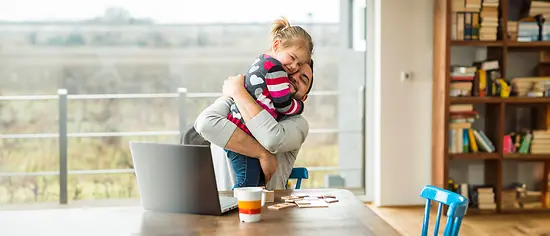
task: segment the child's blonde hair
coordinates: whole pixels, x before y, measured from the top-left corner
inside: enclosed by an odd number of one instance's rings
[[[303,47],[307,50],[309,58],[311,56],[314,45],[311,36],[302,27],[298,26],[291,26],[289,22],[285,17],[281,17],[281,19],[278,19],[273,22],[273,26],[271,30],[271,34],[272,42],[276,40],[280,40],[281,48],[286,48],[290,46],[296,46]]]

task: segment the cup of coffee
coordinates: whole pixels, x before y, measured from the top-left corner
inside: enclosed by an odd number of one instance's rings
[[[263,188],[257,187],[245,187],[241,188],[235,189],[235,191],[238,202],[239,215],[240,221],[247,223],[258,222],[260,221],[262,204],[261,205],[262,199]]]

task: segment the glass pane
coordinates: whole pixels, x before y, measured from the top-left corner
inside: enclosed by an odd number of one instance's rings
[[[69,201],[87,200],[94,199],[111,199],[134,198],[139,198],[139,191],[134,173],[126,173],[122,174],[105,174],[83,175],[70,175],[68,181],[68,195]]]
[[[114,169],[133,169],[133,164],[129,148],[129,141],[141,141],[165,143],[175,143],[175,141],[179,140],[179,136],[147,136],[143,137],[113,137],[91,138],[68,138],[68,170],[91,170]]]
[[[68,121],[67,128],[69,133],[106,132],[157,131],[178,131],[178,115],[177,98],[156,98],[152,99],[113,99],[91,100],[68,100]]]
[[[0,134],[4,135],[13,134],[58,133],[58,100],[36,100],[32,101],[24,100],[20,100],[4,101],[0,100]],[[19,95],[22,94],[15,94],[16,89],[4,89],[5,84],[11,84],[2,82],[2,78],[0,74],[0,96]],[[53,91],[46,92],[51,95],[57,91],[53,90]],[[0,58],[0,72],[1,70],[1,55]]]
[[[301,189],[314,188],[325,188],[327,184],[326,183],[326,176],[331,176],[338,175],[338,170],[332,170],[328,171],[310,171],[309,174],[309,179],[305,180],[302,180],[301,187]],[[289,188],[294,188],[296,185],[296,180],[289,180]]]
[[[321,133],[317,134],[310,134],[303,145],[299,153],[294,166],[307,167],[333,167],[338,168],[338,135],[335,133],[326,133],[322,134]]]
[[[26,177],[18,176],[12,177],[0,177],[0,206],[4,205],[19,204],[41,203],[46,202],[59,202],[59,180],[58,176],[30,176]]]
[[[57,171],[59,164],[59,152],[57,139],[51,139],[0,139],[0,173],[5,172],[32,172]]]
[[[163,0],[138,2],[113,0],[108,3],[119,7],[106,7],[105,0],[72,2],[55,0],[44,2],[21,0],[18,4],[0,9],[0,96],[56,94],[59,88],[67,89],[70,95],[109,94],[171,94],[172,98],[68,100],[68,133],[159,131],[179,131],[180,105],[185,107],[186,129],[190,126],[199,113],[219,96],[225,79],[230,76],[244,73],[259,54],[268,52],[271,47],[269,32],[275,19],[285,15],[293,25],[300,25],[310,33],[314,42],[314,84],[306,102],[304,117],[308,120],[310,132],[295,165],[310,167],[311,178],[304,182],[304,187],[332,187],[325,184],[326,175],[340,176],[348,187],[362,187],[362,174],[361,95],[358,89],[364,85],[365,75],[364,27],[364,4],[359,1],[326,0],[321,2],[312,0],[282,0],[270,7],[270,11],[256,11],[256,1],[194,1],[190,4]],[[145,140],[159,142],[174,142],[178,136],[152,136],[148,137],[122,137],[68,138],[68,170],[124,169],[130,167],[128,140]],[[0,100],[0,133],[57,133],[57,100],[38,101]],[[18,140],[0,139],[0,145],[14,146],[0,149],[1,154],[9,158],[1,157],[0,171],[56,171],[58,167],[58,141],[54,139]],[[107,198],[99,183],[113,181],[121,186],[132,182],[126,174],[104,175],[69,175],[69,199]],[[177,91],[179,87],[188,89],[188,98],[183,105],[179,103]],[[107,197],[134,197],[133,189],[125,194],[118,190]],[[31,2],[34,9],[19,7]],[[89,195],[75,193],[80,188]]]

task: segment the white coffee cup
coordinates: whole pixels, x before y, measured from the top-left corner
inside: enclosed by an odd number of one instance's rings
[[[257,187],[245,187],[239,188],[234,190],[238,201],[239,215],[240,221],[248,223],[259,222],[261,218],[262,198],[263,188]]]

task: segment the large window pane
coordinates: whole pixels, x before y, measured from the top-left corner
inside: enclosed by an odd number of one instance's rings
[[[50,202],[57,202],[59,198],[59,180],[58,176],[52,175],[48,175],[46,176],[4,176],[0,177],[0,208],[5,205]]]
[[[359,88],[365,84],[364,15],[365,4],[360,1],[336,0],[319,1],[309,0],[281,0],[267,11],[257,11],[257,1],[172,1],[162,0],[137,2],[117,0],[109,0],[69,2],[58,0],[43,2],[22,0],[0,10],[0,134],[55,134],[58,130],[58,103],[56,99],[32,101],[7,96],[40,95],[56,95],[57,89],[67,89],[69,94],[67,106],[68,154],[69,171],[78,171],[132,168],[128,144],[129,140],[144,140],[158,142],[176,142],[178,135],[150,136],[126,136],[132,132],[178,131],[190,127],[198,114],[218,97],[224,81],[228,76],[245,73],[248,67],[257,56],[270,48],[269,32],[272,20],[285,15],[292,24],[301,25],[311,34],[315,44],[313,58],[315,62],[313,90],[306,101],[304,116],[309,122],[310,133],[299,154],[296,165],[310,168],[310,178],[302,183],[304,188],[332,187],[326,176],[342,178],[348,188],[364,187],[362,177],[361,95]],[[59,145],[57,137],[37,139],[0,137],[0,174],[10,172],[56,172],[59,167]],[[68,196],[70,201],[74,200],[137,197],[134,174],[70,173],[68,180]],[[0,175],[0,203],[58,200],[59,194],[58,176],[7,177]],[[15,194],[13,185],[32,186],[33,181],[46,184],[57,193],[36,197],[32,190],[20,190]],[[157,98],[91,99],[82,96],[107,94],[156,94]],[[183,103],[178,99],[177,88],[186,88],[188,97]],[[184,106],[186,128],[180,127],[180,110]],[[112,132],[127,135],[123,137],[110,136]],[[21,7],[27,3],[33,7]]]

